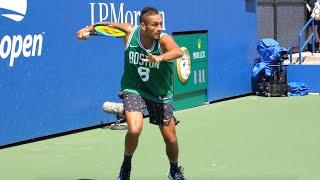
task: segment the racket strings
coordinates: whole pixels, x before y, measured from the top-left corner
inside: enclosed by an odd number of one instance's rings
[[[126,34],[127,33],[120,29],[118,29],[116,28],[111,26],[99,25],[94,28],[96,32],[101,34],[104,35],[116,37],[124,37]]]

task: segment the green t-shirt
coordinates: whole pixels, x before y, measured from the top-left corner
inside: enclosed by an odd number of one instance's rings
[[[129,39],[126,45],[125,53],[124,72],[121,81],[121,88],[123,92],[135,93],[145,98],[158,103],[167,103],[172,101],[172,93],[173,89],[172,84],[172,79],[173,63],[165,61],[161,62],[145,62],[141,60],[141,58],[146,59],[147,57],[147,51],[154,55],[158,55],[162,54],[162,49],[159,40],[155,40],[151,49],[145,49],[142,44],[140,40],[140,26],[135,26],[133,30],[130,35]]]

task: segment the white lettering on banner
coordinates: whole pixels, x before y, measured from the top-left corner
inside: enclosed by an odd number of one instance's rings
[[[0,17],[5,17],[17,22],[22,21],[24,18],[26,14],[27,10],[27,0],[0,0],[0,9],[2,9],[4,10],[0,10]],[[2,11],[5,10],[4,12]]]
[[[30,35],[30,34],[23,37],[20,35],[12,35],[14,36],[5,35],[0,41],[0,57],[5,60],[5,59],[9,58],[9,67],[13,67],[15,59],[19,57],[20,57],[21,53],[24,57],[37,56],[41,56],[42,52],[43,40],[43,36],[42,34],[34,35]]]
[[[201,51],[197,52],[193,52],[193,59],[198,59],[205,58],[206,57],[205,52],[206,51]]]
[[[205,73],[205,69],[197,69],[199,70],[195,70],[194,73],[194,84],[198,84],[207,82],[206,81],[205,76],[206,75]]]
[[[116,6],[115,3],[89,3],[91,12],[91,24],[94,24],[95,22],[110,21],[116,22],[119,23],[129,23],[134,25],[138,25],[139,23],[139,18],[141,13],[140,11],[128,10],[125,11],[125,3],[120,3],[119,6]],[[161,10],[160,13],[163,18],[163,29],[161,30],[166,30],[165,21],[165,13]]]
[[[43,42],[44,38],[43,36],[44,32],[41,34],[36,34],[34,35],[28,34],[24,37],[18,34],[16,35],[5,35],[2,37],[0,37],[0,58],[4,60],[9,59],[9,67],[13,67],[15,60],[21,56],[27,57],[34,56],[41,56],[43,47]],[[0,0],[0,9],[9,10],[10,13],[0,14],[0,18],[3,16],[17,22],[21,21],[25,16],[27,12],[27,0]],[[12,13],[15,12],[15,14]]]

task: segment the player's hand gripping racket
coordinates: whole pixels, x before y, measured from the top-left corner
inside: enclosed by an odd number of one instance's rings
[[[91,36],[104,36],[115,37],[120,38],[126,36],[126,32],[122,29],[116,27],[109,24],[97,24],[95,25],[94,26],[94,30],[92,32],[88,32],[83,34],[84,37],[87,38]]]

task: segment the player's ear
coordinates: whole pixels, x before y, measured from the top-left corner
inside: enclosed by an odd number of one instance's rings
[[[143,22],[141,22],[141,28],[144,32],[146,29],[146,24]]]

